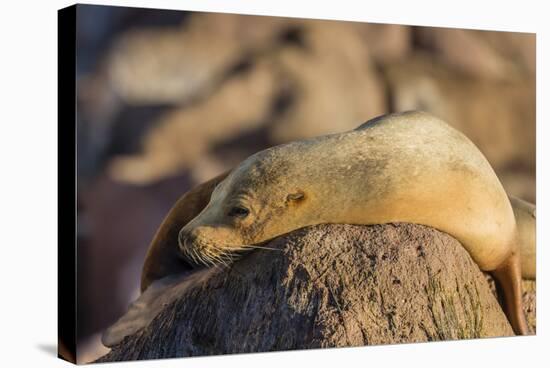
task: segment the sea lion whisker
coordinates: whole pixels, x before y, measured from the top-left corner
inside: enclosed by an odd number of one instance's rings
[[[228,267],[228,262],[229,264],[231,260],[226,257],[224,259],[225,253],[224,248],[220,247],[217,247],[215,248],[216,252],[212,252],[214,258],[217,262],[222,263],[226,266]]]
[[[194,248],[193,250],[194,258],[195,259],[197,260],[197,264],[199,264],[203,262],[203,260],[201,254],[197,251],[198,250]]]
[[[208,261],[204,254],[200,252],[197,251],[195,252],[198,260],[198,263],[196,264],[208,266]]]
[[[244,249],[260,249],[276,251],[284,251],[281,249],[268,247],[262,246],[248,245],[244,245],[239,248]]]
[[[229,266],[225,259],[224,260],[223,255],[222,253],[218,253],[216,256],[216,260],[220,263],[217,264],[222,264],[227,267]]]
[[[221,251],[219,255],[221,259],[224,259],[228,263],[232,263],[236,258],[234,253],[225,248],[226,249],[221,249]]]
[[[183,254],[185,258],[189,259],[190,257],[192,260],[192,256],[189,252],[188,249],[184,248],[183,250]]]
[[[193,247],[191,251],[191,254],[193,259],[196,264],[202,264],[206,265],[202,256],[200,252],[194,247]]]
[[[201,256],[202,264],[208,267],[209,265],[213,266],[215,265],[215,261],[214,263],[213,260],[210,254],[210,252],[203,252]]]
[[[193,261],[193,262],[198,264],[200,259],[197,253],[195,248],[192,248],[190,252],[189,251],[187,252]]]

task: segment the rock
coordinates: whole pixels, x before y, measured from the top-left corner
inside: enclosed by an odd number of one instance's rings
[[[526,315],[528,325],[532,333],[536,335],[536,281],[532,280],[523,280],[522,284],[523,288],[523,297],[524,311]]]
[[[389,224],[369,226],[339,225],[319,225],[298,230],[265,245],[270,248],[252,252],[229,268],[203,271],[202,281],[177,284],[160,298],[160,313],[151,315],[149,319],[135,318],[145,326],[140,331],[131,321],[127,324],[135,330],[131,335],[108,336],[107,340],[116,342],[110,353],[98,360],[102,362],[113,361],[288,350],[401,343],[514,335],[512,330],[484,275],[459,243],[448,235],[425,226],[408,224]],[[117,324],[110,331],[116,331]]]

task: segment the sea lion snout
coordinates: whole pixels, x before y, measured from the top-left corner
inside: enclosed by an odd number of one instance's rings
[[[180,255],[191,267],[196,268],[200,268],[205,265],[200,255],[202,249],[199,237],[198,237],[196,232],[188,229],[184,227],[180,231],[178,235],[178,246],[180,251]]]
[[[221,224],[188,226],[189,224],[179,231],[178,236],[178,245],[180,252],[180,256],[193,266],[212,266],[219,263],[227,263],[237,256],[236,252],[242,247],[243,241],[233,227]]]

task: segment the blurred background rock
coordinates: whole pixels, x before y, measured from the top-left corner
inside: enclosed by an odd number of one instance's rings
[[[439,116],[466,134],[487,156],[508,192],[535,203],[535,34],[531,34],[238,15],[79,5],[77,15],[78,147],[78,321],[79,355],[90,360],[102,354],[98,334],[124,313],[129,302],[137,295],[140,269],[148,245],[162,219],[176,199],[189,188],[228,169],[259,150],[296,139],[352,129],[379,114],[420,108]]]

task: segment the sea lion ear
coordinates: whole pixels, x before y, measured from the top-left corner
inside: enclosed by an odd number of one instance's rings
[[[297,202],[301,201],[305,198],[305,194],[303,192],[299,191],[297,192],[288,194],[287,197],[287,202],[292,202],[290,201]]]

